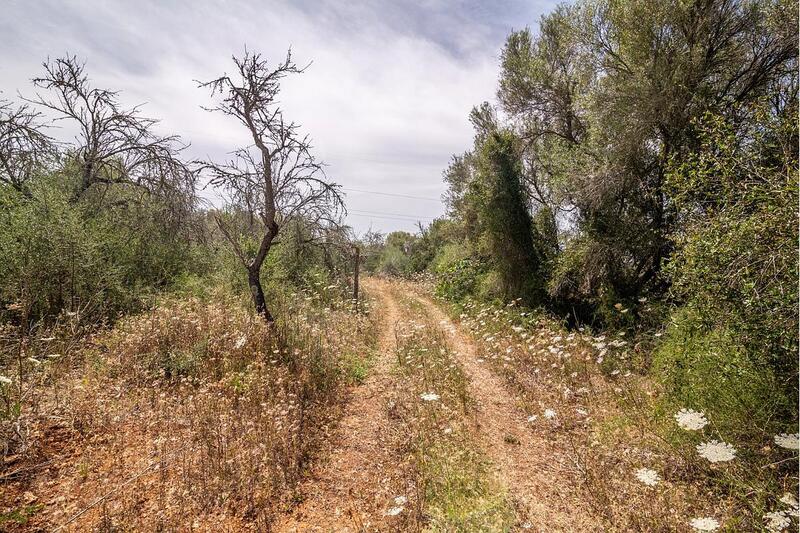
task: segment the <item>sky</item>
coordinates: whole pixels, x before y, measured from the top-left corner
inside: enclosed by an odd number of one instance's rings
[[[190,144],[185,157],[223,160],[234,148],[248,144],[246,133],[233,119],[201,110],[211,103],[208,93],[198,88],[196,80],[209,80],[232,70],[231,56],[249,50],[279,61],[290,46],[296,63],[309,66],[305,73],[285,79],[280,99],[287,118],[302,125],[302,131],[312,136],[315,155],[326,163],[326,175],[344,188],[349,213],[346,221],[360,234],[370,229],[386,232],[397,230],[415,231],[418,220],[425,224],[444,213],[442,173],[453,154],[462,153],[472,145],[472,130],[467,117],[472,107],[484,101],[494,102],[501,47],[511,29],[535,28],[540,16],[556,7],[555,1],[487,0],[249,0],[95,0],[2,0],[0,27],[0,97],[8,99],[34,95],[30,80],[42,72],[41,63],[45,58],[73,54],[86,62],[86,70],[96,87],[120,91],[120,99],[127,105],[143,104],[142,115],[159,119],[158,133],[179,135]],[[67,127],[54,132],[54,136],[69,136]],[[202,193],[210,201],[218,201],[212,191]]]

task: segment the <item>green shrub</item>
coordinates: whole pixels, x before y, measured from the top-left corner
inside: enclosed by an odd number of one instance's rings
[[[754,362],[736,334],[724,329],[708,330],[698,325],[697,317],[690,312],[681,312],[674,325],[668,330],[666,339],[655,352],[653,364],[654,373],[665,386],[663,399],[674,413],[681,408],[691,408],[705,413],[718,432],[731,442],[769,443],[773,435],[788,430],[779,420],[789,417],[794,408],[792,398],[785,393],[770,365]]]
[[[436,292],[438,296],[457,302],[476,294],[479,281],[484,269],[482,265],[477,261],[473,259],[462,259],[450,264],[440,264],[437,270],[437,280]]]

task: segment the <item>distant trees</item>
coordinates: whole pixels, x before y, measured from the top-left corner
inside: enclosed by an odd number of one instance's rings
[[[231,76],[226,75],[198,85],[209,90],[218,101],[210,110],[232,117],[244,127],[253,145],[236,149],[232,160],[226,163],[207,162],[204,167],[211,172],[211,183],[227,191],[232,206],[245,215],[246,227],[235,229],[230,218],[220,216],[216,218],[218,225],[246,272],[255,310],[268,321],[274,320],[266,302],[260,278],[262,266],[282,227],[290,220],[302,218],[313,233],[322,233],[327,226],[335,225],[344,206],[338,187],[326,179],[322,166],[313,156],[309,137],[300,134],[298,124],[286,121],[277,100],[281,80],[288,75],[301,73],[303,69],[296,66],[289,52],[284,60],[273,67],[260,55],[247,52],[240,58],[234,57],[235,73]],[[244,244],[242,234],[256,236],[255,246],[249,247]]]

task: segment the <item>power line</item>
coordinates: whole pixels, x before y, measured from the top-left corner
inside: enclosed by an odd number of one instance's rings
[[[413,219],[387,216],[371,215],[363,214],[348,212],[348,216],[352,216],[363,217],[373,219],[373,218],[391,220],[406,222],[414,222],[418,221]]]
[[[358,213],[362,214],[394,216],[415,219],[413,220],[424,219],[435,219],[436,217],[429,216],[409,215],[398,213],[379,212],[364,210],[352,209],[348,209],[348,212]]]
[[[345,188],[341,189],[345,191],[386,196],[395,197],[399,197],[413,199],[432,201],[441,202],[441,199],[437,198],[425,197],[409,195],[394,193],[390,193],[357,189]]]

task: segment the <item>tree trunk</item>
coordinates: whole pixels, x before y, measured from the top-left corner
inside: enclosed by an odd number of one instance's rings
[[[248,269],[248,281],[254,305],[257,312],[259,314],[269,323],[274,322],[274,318],[269,311],[267,307],[262,286],[260,280],[260,269]]]

